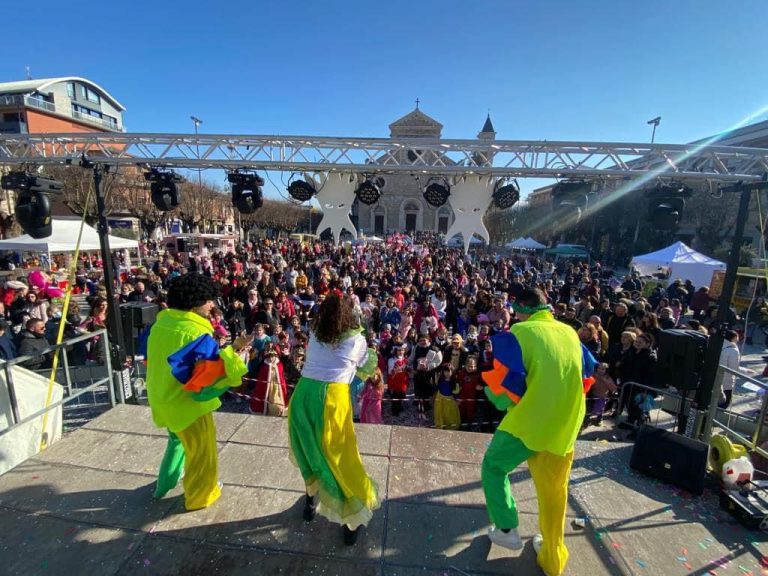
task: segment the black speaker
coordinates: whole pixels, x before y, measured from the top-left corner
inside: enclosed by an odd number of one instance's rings
[[[146,326],[153,324],[159,311],[158,305],[154,303],[138,302],[132,302],[120,305],[120,314],[126,349],[126,354],[133,356],[137,354],[138,340],[138,336],[141,330]]]
[[[638,432],[630,462],[631,468],[677,486],[697,495],[703,494],[708,454],[708,447],[706,443],[648,425],[643,425]]]
[[[694,330],[670,329],[659,333],[655,381],[664,386],[673,386],[679,390],[694,390],[698,388],[708,341],[708,336]]]

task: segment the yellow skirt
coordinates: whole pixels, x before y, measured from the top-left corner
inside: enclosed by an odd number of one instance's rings
[[[434,400],[434,422],[436,428],[454,430],[459,429],[461,421],[459,408],[456,400],[452,397],[444,396],[443,394],[437,393]]]

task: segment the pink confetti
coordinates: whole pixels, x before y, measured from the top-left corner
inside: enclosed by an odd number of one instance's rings
[[[149,566],[151,563],[151,561],[150,560],[145,558],[143,562],[145,566]]]
[[[683,565],[686,569],[691,570],[693,569],[693,567],[690,562],[684,562]]]

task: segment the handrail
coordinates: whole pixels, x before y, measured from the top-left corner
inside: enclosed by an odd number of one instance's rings
[[[100,329],[93,332],[89,332],[63,341],[59,344],[50,345],[50,346],[37,352],[36,356],[47,354],[68,346],[79,342],[92,340],[94,337],[102,335],[107,335],[107,329]],[[25,355],[17,357],[11,360],[6,360],[0,359],[0,366],[8,365],[11,366],[27,361],[34,358],[34,356]]]
[[[54,353],[60,349],[66,358],[67,353],[66,348],[70,345],[85,341],[89,341],[96,337],[103,337],[101,343],[105,348],[109,346],[107,329],[100,329],[95,331],[79,335],[48,347],[38,352],[35,356],[25,355],[8,361],[0,360],[0,369],[4,374],[4,383],[10,400],[12,417],[10,426],[0,431],[0,437],[21,425],[37,418],[56,408],[72,401],[100,386],[107,385],[109,402],[113,407],[115,403],[115,397],[114,384],[109,355],[106,355],[106,375],[83,388],[73,395],[71,393],[71,385],[67,386],[70,394],[60,400],[49,405],[31,415],[21,418],[16,397],[15,386],[13,379],[13,368],[17,365],[23,369],[22,363],[48,353]],[[67,376],[68,385],[70,380]],[[65,370],[69,369],[68,365]]]

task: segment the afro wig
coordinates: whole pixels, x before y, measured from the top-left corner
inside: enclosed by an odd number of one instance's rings
[[[187,311],[202,305],[209,301],[215,300],[219,295],[219,291],[216,285],[210,277],[196,273],[189,273],[175,278],[169,283],[168,298],[168,307]]]

